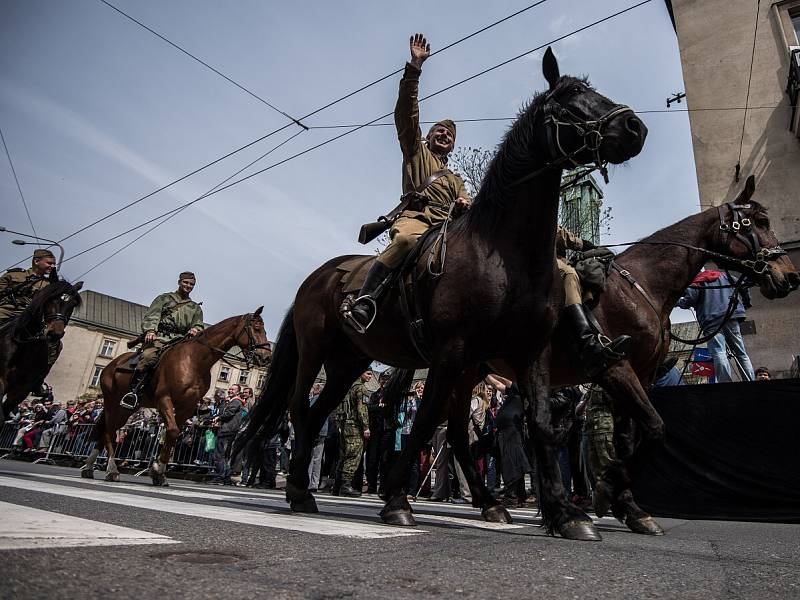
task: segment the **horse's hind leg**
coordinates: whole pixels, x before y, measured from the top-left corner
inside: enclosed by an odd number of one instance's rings
[[[569,501],[566,496],[557,459],[557,450],[558,440],[553,421],[553,416],[549,398],[549,374],[545,365],[549,365],[549,352],[545,351],[539,360],[528,369],[526,375],[521,382],[523,394],[530,402],[528,413],[528,425],[537,461],[538,495],[545,528],[550,535],[557,532],[565,538],[586,541],[600,541],[602,538],[588,515]]]
[[[180,433],[180,429],[176,418],[174,404],[172,399],[169,395],[164,395],[159,398],[158,403],[159,411],[166,427],[165,438],[158,456],[151,466],[150,473],[152,480],[154,486],[168,487],[168,484],[165,473],[174,447],[177,439]]]
[[[613,397],[615,410],[620,412],[623,418],[615,420],[614,442],[617,458],[606,470],[601,481],[597,484],[595,507],[600,516],[610,508],[615,516],[634,532],[649,535],[664,535],[664,530],[653,518],[636,504],[630,489],[632,481],[658,445],[662,444],[664,439],[664,423],[651,404],[637,377],[627,362],[617,364],[604,375],[601,387]]]

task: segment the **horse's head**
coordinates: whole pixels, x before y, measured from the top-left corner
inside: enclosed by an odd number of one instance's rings
[[[266,334],[263,320],[261,314],[264,306],[260,306],[257,310],[242,317],[242,326],[238,331],[235,340],[238,346],[242,349],[246,362],[251,362],[256,366],[264,367],[270,362],[272,353],[271,344],[268,340]]]
[[[53,281],[54,277],[50,275],[51,284],[40,291],[47,295],[42,305],[42,319],[44,323],[44,332],[47,337],[53,339],[61,339],[64,335],[66,327],[74,310],[82,302],[78,293],[83,286],[83,282],[79,282],[73,285],[65,281]]]
[[[766,207],[751,199],[755,189],[755,180],[752,175],[747,178],[744,189],[734,201],[718,206],[719,224],[714,229],[712,248],[717,252],[738,260],[729,261],[719,258],[721,265],[744,273],[759,285],[762,295],[769,299],[785,297],[790,292],[800,287],[800,275],[784,250],[780,247],[775,233],[771,230],[769,218]]]
[[[545,125],[543,139],[538,141],[547,147],[551,160],[564,162],[571,166],[577,164],[593,164],[602,170],[605,163],[620,164],[639,154],[643,147],[647,134],[647,128],[630,107],[616,103],[596,91],[583,79],[560,75],[558,63],[552,51],[548,47],[543,60],[543,73],[549,84],[549,88],[541,102],[541,112]]]

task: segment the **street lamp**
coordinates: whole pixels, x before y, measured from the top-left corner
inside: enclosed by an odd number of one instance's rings
[[[12,240],[12,244],[19,245],[40,245],[38,240],[41,240],[59,248],[60,253],[57,265],[57,269],[60,269],[61,263],[63,262],[64,252],[64,248],[56,241],[47,239],[39,236],[35,237],[25,233],[13,231],[1,226],[0,227],[0,232],[5,232],[29,238],[38,241],[34,242],[17,239]]]

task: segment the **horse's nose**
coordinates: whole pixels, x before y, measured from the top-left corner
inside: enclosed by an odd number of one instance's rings
[[[638,137],[640,136],[642,143],[647,136],[648,130],[645,124],[636,116],[631,116],[626,119],[625,124],[626,129],[631,133]]]
[[[792,291],[798,289],[800,286],[800,275],[797,271],[793,271],[788,273],[786,277],[788,283]]]

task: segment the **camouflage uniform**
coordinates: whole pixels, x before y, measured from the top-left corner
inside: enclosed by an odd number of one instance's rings
[[[144,344],[142,353],[137,370],[144,370],[153,367],[157,361],[159,351],[168,343],[186,335],[190,329],[195,328],[199,331],[204,328],[202,307],[189,298],[183,298],[176,291],[158,295],[151,304],[142,321],[142,330],[145,334],[149,331],[155,332],[156,336],[155,341]]]
[[[588,393],[590,397],[586,409],[586,419],[585,426],[588,436],[589,449],[588,456],[589,465],[595,481],[601,480],[606,470],[615,457],[615,453],[613,441],[614,423],[611,397],[599,386],[593,385]]]
[[[364,446],[363,437],[365,430],[369,429],[369,421],[367,405],[370,395],[365,382],[359,379],[351,388],[337,409],[336,417],[338,426],[339,458],[337,480],[343,484],[350,484],[362,458]]]
[[[574,268],[566,262],[566,250],[583,251],[583,240],[568,230],[562,227],[558,227],[556,241],[556,245],[557,265],[562,279],[565,292],[565,300],[564,305],[568,306],[582,303],[582,293],[579,278]]]

